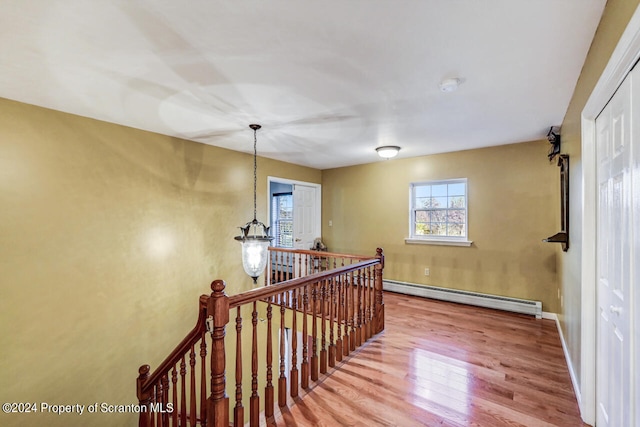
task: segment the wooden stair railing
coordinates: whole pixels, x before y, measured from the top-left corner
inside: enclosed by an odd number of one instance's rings
[[[201,295],[199,301],[198,318],[195,326],[182,341],[151,375],[149,365],[140,366],[137,382],[137,393],[141,410],[139,420],[139,426],[185,426],[189,425],[194,426],[198,424],[205,425],[206,415],[206,362],[207,350],[206,333],[211,329],[207,322],[208,315],[209,295]],[[189,378],[187,381],[187,359],[189,366]],[[180,388],[178,388],[178,377],[180,377]]]
[[[316,272],[325,271],[357,262],[370,259],[370,256],[366,256],[325,252],[312,250],[307,250],[291,249],[275,247],[269,247],[269,259],[268,263],[271,267],[271,274],[265,275],[265,285],[270,285],[296,278],[303,277]]]
[[[380,247],[373,258],[324,253],[304,254],[329,260],[351,260],[333,265],[326,271],[300,270],[299,277],[231,296],[225,295],[225,281],[217,280],[211,284],[212,294],[200,296],[199,315],[196,327],[150,376],[148,364],[139,369],[137,392],[141,407],[139,426],[198,426],[216,427],[241,426],[245,424],[245,403],[248,403],[248,421],[250,426],[259,426],[261,413],[267,421],[274,418],[276,400],[279,407],[288,405],[288,396],[294,399],[300,396],[300,389],[307,389],[324,374],[370,338],[384,329],[384,304],[382,295],[383,253]],[[227,325],[233,317],[235,327],[235,347],[225,336]],[[227,354],[232,356],[235,374],[232,379],[225,375]],[[251,360],[250,376],[243,372],[243,355]],[[243,313],[250,313],[250,331],[243,328]],[[227,386],[233,386],[234,405],[231,413]],[[207,362],[206,332],[211,334],[210,354]],[[260,399],[260,385],[264,386],[264,399]],[[211,382],[207,399],[207,381]],[[259,350],[264,352],[264,358],[259,357]],[[278,377],[274,387],[274,371]],[[245,387],[251,391],[246,397]],[[196,358],[196,347],[201,351]],[[276,355],[274,367],[274,348]]]

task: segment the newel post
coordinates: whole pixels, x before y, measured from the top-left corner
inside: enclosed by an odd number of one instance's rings
[[[378,333],[384,330],[384,312],[383,289],[384,253],[382,248],[376,248],[376,256],[381,262],[375,266],[375,333]]]
[[[211,362],[211,394],[207,402],[207,425],[210,427],[229,427],[229,400],[225,390],[226,386],[225,371],[225,347],[224,343],[225,333],[225,327],[229,320],[229,301],[225,291],[225,282],[222,280],[215,280],[211,285],[212,293],[208,303],[207,311],[207,315],[211,317],[213,321],[211,333],[212,339]]]
[[[142,365],[139,369],[139,376],[137,379],[137,396],[139,400],[140,407],[145,407],[146,410],[140,410],[139,421],[139,427],[147,427],[150,423],[150,404],[152,399],[151,396],[151,390],[144,391],[144,387],[149,377],[150,367],[149,365]]]

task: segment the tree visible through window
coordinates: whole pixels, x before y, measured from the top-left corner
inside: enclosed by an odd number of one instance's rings
[[[457,179],[456,180],[424,182],[411,184],[411,238],[449,238],[466,240],[467,236],[467,179]]]

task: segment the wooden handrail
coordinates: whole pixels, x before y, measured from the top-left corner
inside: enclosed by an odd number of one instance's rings
[[[379,258],[370,258],[370,259],[356,263],[321,272],[315,273],[299,278],[293,279],[268,286],[252,289],[236,295],[229,297],[229,307],[233,308],[255,301],[262,301],[270,297],[305,286],[305,285],[338,276],[345,273],[380,264]]]
[[[360,255],[337,253],[323,251],[294,249],[275,247],[269,247],[269,250],[273,252],[278,252],[293,253],[307,255],[338,258],[353,259],[366,260],[372,257],[369,255]]]
[[[207,307],[209,295],[201,295],[199,301],[199,315],[195,326],[170,354],[164,360],[155,370],[152,374],[147,376],[140,391],[144,393],[148,390],[149,386],[154,384],[161,380],[162,375],[168,371],[172,367],[179,362],[182,356],[188,353],[192,346],[201,339],[202,332],[206,331]],[[141,371],[145,367],[149,368],[149,365],[143,365],[140,369]]]

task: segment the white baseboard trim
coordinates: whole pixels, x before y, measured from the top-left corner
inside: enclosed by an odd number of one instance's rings
[[[583,413],[582,402],[581,394],[579,385],[577,380],[577,376],[571,360],[569,354],[564,336],[558,317],[556,313],[543,312],[542,318],[547,319],[554,320],[558,331],[563,351],[567,365],[571,380],[571,381],[580,411],[581,415]]]
[[[383,289],[389,291],[408,295],[419,296],[434,299],[465,304],[532,315],[541,318],[542,310],[542,303],[538,301],[527,300],[495,295],[432,286],[398,281],[395,280],[383,279]]]

